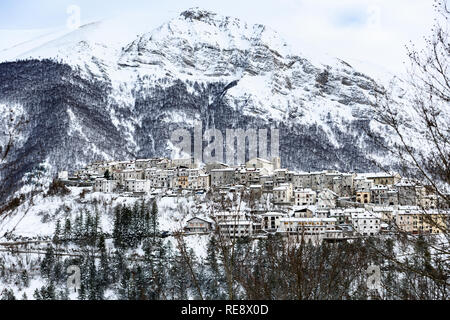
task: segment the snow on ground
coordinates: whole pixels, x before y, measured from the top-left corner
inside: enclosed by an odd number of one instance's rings
[[[191,236],[186,236],[184,239],[186,246],[188,249],[192,249],[197,258],[202,259],[206,259],[207,255],[207,246],[210,239],[211,235],[189,235]],[[171,237],[172,238],[167,238],[166,242],[170,243],[172,248],[176,248],[178,246],[178,242],[175,238]]]
[[[141,202],[141,198],[128,197],[114,193],[108,194],[96,192],[90,192],[91,188],[69,187],[71,193],[66,196],[60,196],[46,197],[41,193],[31,199],[27,200],[17,208],[5,216],[0,222],[0,239],[4,240],[4,236],[8,233],[23,237],[52,236],[58,219],[62,221],[69,216],[72,220],[81,212],[90,211],[93,215],[97,210],[100,214],[100,221],[103,232],[112,233],[114,222],[113,210],[118,204],[132,206],[136,201]],[[206,204],[198,204],[199,196],[179,197],[164,197],[157,197],[159,224],[162,231],[177,231],[183,229],[186,220],[196,215],[204,215],[207,211]],[[83,198],[79,197],[84,190],[90,191]],[[152,195],[144,198],[147,201],[153,199]]]
[[[71,194],[63,196],[44,197],[42,193],[26,201],[16,209],[5,216],[0,222],[0,242],[8,242],[4,235],[9,232],[15,237],[25,237],[39,239],[52,236],[58,219],[62,220],[69,216],[73,221],[76,215],[87,210],[93,213],[97,210],[100,214],[100,222],[104,232],[112,233],[114,220],[113,209],[118,204],[132,206],[137,201],[142,201],[142,199],[122,196],[114,193],[108,194],[95,192],[91,192],[89,188],[69,187]],[[34,291],[46,285],[46,280],[39,276],[40,272],[39,264],[44,255],[34,251],[44,252],[47,244],[43,242],[29,245],[21,249],[31,252],[19,254],[0,250],[0,260],[7,266],[16,266],[21,270],[26,269],[29,274],[29,286],[24,288],[19,279],[21,272],[11,270],[11,277],[0,280],[0,290],[12,288],[16,298],[22,299],[24,292],[28,299],[33,299]],[[186,220],[198,214],[203,215],[207,212],[207,205],[201,201],[204,196],[192,196],[170,197],[164,196],[156,198],[158,205],[160,230],[167,231],[176,231],[182,229]],[[208,243],[211,235],[192,235],[183,238],[188,249],[192,249],[195,255],[201,259],[206,258]],[[171,245],[174,249],[178,247],[178,240],[174,237],[168,237],[163,240]],[[113,239],[106,239],[106,247],[109,253],[114,252]],[[135,254],[140,255],[144,254],[142,247],[134,250],[128,250],[130,255]],[[67,253],[78,252],[79,248],[72,244],[67,247]],[[104,294],[106,299],[116,299],[114,293],[110,290]],[[77,299],[79,294],[72,292],[68,295],[70,299]],[[55,292],[59,293],[62,288],[57,287]],[[81,198],[82,191],[89,191]],[[152,200],[149,195],[145,200]]]

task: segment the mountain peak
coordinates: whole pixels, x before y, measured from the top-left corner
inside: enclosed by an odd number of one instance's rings
[[[198,7],[194,7],[182,12],[180,15],[186,19],[202,21],[206,19],[210,19],[216,16],[217,16],[217,14],[207,10],[202,9]]]
[[[120,61],[120,65],[134,67],[143,66],[147,69],[155,66],[162,67],[170,73],[182,73],[196,77],[224,77],[240,78],[243,73],[255,75],[282,69],[287,64],[292,63],[288,57],[291,53],[290,48],[277,32],[260,24],[249,24],[237,18],[225,16],[199,8],[192,8],[182,12],[179,16],[149,33],[144,34],[128,46],[124,51]]]
[[[229,25],[229,24],[233,24],[237,26],[247,26],[239,19],[234,17],[226,16],[221,15],[214,12],[197,7],[195,7],[182,12],[179,17],[190,22],[196,21],[201,22],[217,27],[225,27]]]

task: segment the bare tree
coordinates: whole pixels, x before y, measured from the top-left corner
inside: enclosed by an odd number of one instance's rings
[[[391,143],[382,142],[382,146],[396,161],[402,176],[412,184],[412,189],[425,188],[427,193],[435,195],[437,202],[433,210],[416,200],[419,207],[419,222],[425,222],[443,236],[437,240],[425,235],[426,245],[432,252],[431,264],[423,268],[418,268],[410,262],[418,257],[413,255],[410,260],[401,260],[391,255],[386,255],[382,249],[376,248],[376,252],[393,261],[400,270],[423,278],[430,282],[443,292],[439,297],[446,298],[450,279],[449,270],[449,230],[448,210],[450,206],[450,72],[449,59],[450,55],[449,26],[450,10],[446,0],[435,0],[434,6],[437,14],[431,36],[426,39],[425,48],[420,50],[414,45],[407,46],[409,62],[408,76],[404,83],[405,90],[401,91],[392,83],[390,87],[384,94],[379,96],[375,110],[376,120],[387,128],[393,134]],[[402,237],[415,246],[423,240],[424,235],[413,235],[404,233]],[[399,232],[403,232],[394,219],[392,222]],[[417,298],[424,297],[412,291],[410,295]]]

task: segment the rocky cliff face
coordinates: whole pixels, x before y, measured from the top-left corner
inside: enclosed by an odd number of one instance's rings
[[[207,11],[191,9],[155,30],[141,35],[122,48],[94,40],[91,34],[102,32],[101,24],[90,25],[38,48],[23,60],[0,63],[0,109],[19,108],[29,122],[18,138],[20,142],[10,155],[8,162],[15,165],[7,170],[16,189],[23,174],[41,162],[48,162],[54,170],[71,169],[91,161],[102,159],[123,159],[139,157],[170,156],[171,150],[167,141],[173,130],[183,127],[192,129],[193,120],[202,120],[204,129],[214,127],[224,131],[228,128],[265,128],[278,127],[280,131],[280,149],[283,165],[297,170],[313,170],[331,168],[343,170],[369,170],[374,168],[369,158],[383,156],[366,133],[373,130],[377,136],[384,134],[372,124],[372,107],[375,101],[375,95],[383,90],[372,78],[359,72],[343,61],[337,60],[332,65],[314,65],[305,58],[292,52],[276,32],[262,25],[249,25],[235,18],[223,17]],[[4,132],[0,142],[6,143]]]

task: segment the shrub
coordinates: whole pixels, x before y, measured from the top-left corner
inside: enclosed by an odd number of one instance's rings
[[[54,179],[49,188],[48,193],[47,191],[47,196],[51,196],[60,195],[62,196],[70,194],[70,191],[61,181]]]

